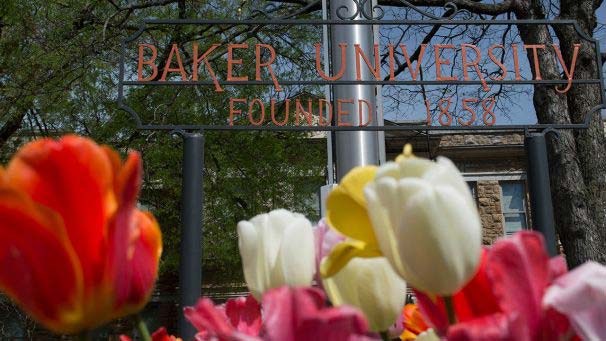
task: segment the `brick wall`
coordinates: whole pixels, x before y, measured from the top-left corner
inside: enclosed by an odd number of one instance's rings
[[[478,208],[482,223],[483,231],[483,244],[488,245],[493,243],[498,238],[502,237],[504,234],[504,228],[503,230],[504,221],[501,204],[501,189],[498,181],[478,181],[476,191]]]
[[[524,145],[524,134],[503,134],[501,135],[445,135],[440,140],[439,147],[450,147],[473,146],[507,145]]]

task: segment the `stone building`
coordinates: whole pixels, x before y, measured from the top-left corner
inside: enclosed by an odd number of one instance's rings
[[[466,180],[476,201],[483,225],[483,244],[491,244],[498,238],[531,227],[526,180],[526,154],[524,148],[524,134],[512,132],[501,132],[493,134],[468,134],[464,135],[450,131],[427,131],[423,132],[403,131],[389,131],[385,133],[387,159],[392,160],[400,154],[405,144],[410,143],[416,155],[429,158],[444,156],[450,158],[459,168]],[[408,122],[386,122],[387,125],[416,124]]]

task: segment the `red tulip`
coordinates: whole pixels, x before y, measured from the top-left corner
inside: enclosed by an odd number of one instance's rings
[[[161,237],[158,225],[151,214],[139,211],[135,207],[141,183],[141,160],[139,154],[132,152],[123,164],[116,152],[106,147],[102,147],[87,139],[75,136],[66,136],[57,141],[45,139],[27,144],[13,157],[5,171],[0,166],[0,289],[5,292],[21,307],[50,330],[60,333],[74,333],[96,327],[113,319],[136,312],[144,306],[152,290],[157,274],[158,262],[161,252]]]
[[[164,327],[160,327],[156,332],[154,332],[151,336],[152,341],[183,341],[182,339],[168,334],[168,333]],[[131,341],[133,340],[129,337],[125,335],[121,335],[120,337],[120,341]]]
[[[566,317],[552,309],[545,309],[542,305],[543,294],[554,279],[566,271],[566,267],[562,257],[557,257],[550,260],[545,250],[542,236],[534,232],[520,232],[510,238],[500,240],[484,252],[479,270],[471,282],[453,297],[453,302],[457,324],[448,327],[446,311],[443,301],[439,298],[433,299],[417,291],[418,304],[425,315],[440,335],[447,336],[448,340],[498,340],[513,339],[518,340],[553,339],[572,334],[571,325]]]

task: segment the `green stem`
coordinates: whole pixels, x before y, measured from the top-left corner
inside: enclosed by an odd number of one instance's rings
[[[456,324],[456,317],[453,304],[452,297],[453,296],[445,296],[443,297],[445,304],[445,305],[447,312],[449,324],[452,325]]]
[[[381,337],[382,340],[385,341],[389,341],[390,339],[388,335],[388,332],[386,331],[384,331],[379,333]]]
[[[139,314],[136,317],[136,327],[143,341],[152,341],[152,339],[146,324]]]

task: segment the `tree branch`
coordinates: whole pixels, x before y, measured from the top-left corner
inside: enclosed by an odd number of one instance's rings
[[[479,0],[411,0],[410,3],[415,6],[428,7],[443,7],[449,3],[453,3],[460,9],[464,9],[477,14],[490,15],[498,15],[512,11],[515,3],[515,0],[506,0],[502,2],[494,4],[480,2]],[[400,7],[408,7],[400,0],[379,0],[380,5]]]

